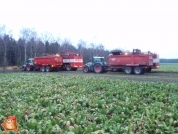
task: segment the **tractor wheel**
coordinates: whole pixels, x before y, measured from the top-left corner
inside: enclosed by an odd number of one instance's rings
[[[127,74],[131,74],[132,72],[132,67],[127,66],[125,67],[124,68],[124,73]]]
[[[23,71],[26,71],[26,66],[23,66]]]
[[[47,66],[46,68],[46,72],[51,72],[51,70],[52,70],[50,66]]]
[[[27,71],[31,71],[31,66],[29,65],[27,65],[26,68]]]
[[[94,65],[94,72],[97,73],[102,73],[103,72],[103,68],[101,64],[97,63]]]
[[[90,72],[89,71],[89,67],[85,65],[83,68],[83,72],[86,73]]]
[[[144,73],[142,72],[144,72],[142,68],[138,66],[139,67],[134,67],[134,74],[139,75]]]
[[[40,69],[41,72],[45,72],[46,70],[45,66],[42,66]]]
[[[73,70],[72,69],[70,65],[71,64],[67,64],[66,66],[66,70],[69,71]]]

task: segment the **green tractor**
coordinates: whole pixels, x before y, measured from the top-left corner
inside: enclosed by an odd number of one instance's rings
[[[107,72],[108,65],[107,64],[104,59],[104,57],[93,57],[92,62],[90,62],[86,63],[83,67],[83,72],[86,73],[92,72],[99,73],[103,73]]]

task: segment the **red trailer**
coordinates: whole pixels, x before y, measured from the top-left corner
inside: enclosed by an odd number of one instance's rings
[[[55,54],[49,55],[45,55],[33,58],[28,59],[26,64],[24,65],[23,66],[23,70],[26,71],[41,70],[39,71],[46,72],[44,71],[48,72],[56,70],[60,70],[75,71],[79,68],[83,66],[83,57],[78,55],[77,53],[67,52],[63,52],[61,55],[57,54],[53,55]]]
[[[145,54],[146,53],[140,53],[142,52],[138,49],[133,49],[133,52],[131,53],[126,53],[121,51],[117,51],[111,52],[113,53],[109,55],[108,64],[109,67],[108,70],[118,69],[122,69],[123,70],[125,74],[133,74],[131,73],[138,74],[143,74],[145,72],[145,68],[146,69],[153,66],[153,57],[152,53],[149,52]]]

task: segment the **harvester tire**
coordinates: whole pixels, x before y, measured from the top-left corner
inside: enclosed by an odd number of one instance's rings
[[[137,66],[139,67],[134,67],[134,74],[139,75],[144,73],[144,69],[143,71],[142,67]]]
[[[51,70],[52,70],[50,66],[47,66],[46,68],[46,72],[51,72]]]
[[[86,65],[84,65],[83,69],[82,69],[84,73],[88,73],[89,71],[89,67]]]
[[[101,64],[97,63],[94,65],[94,72],[97,73],[102,73],[103,71],[103,66]]]
[[[72,69],[70,65],[71,64],[67,64],[66,66],[66,70],[69,71],[73,70]]]
[[[123,70],[125,74],[132,74],[133,70],[132,72],[132,67],[126,66],[126,68],[125,66]]]
[[[46,70],[45,66],[42,66],[40,69],[41,72],[45,72]]]

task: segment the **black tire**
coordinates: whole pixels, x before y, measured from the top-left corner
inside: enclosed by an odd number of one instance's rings
[[[23,66],[23,71],[26,71],[26,66]]]
[[[144,72],[142,68],[143,67],[136,66],[138,67],[134,67],[134,74],[139,75],[144,73]]]
[[[40,69],[41,72],[45,72],[46,70],[45,66],[42,66]]]
[[[88,73],[89,71],[89,67],[86,65],[84,65],[82,69],[84,73]]]
[[[72,69],[70,65],[71,64],[67,64],[66,66],[66,70],[69,71],[73,70]]]
[[[146,71],[146,72],[150,73],[152,69],[151,68],[147,68]]]
[[[76,71],[78,69],[76,68],[72,68],[72,71]]]
[[[51,66],[47,66],[46,68],[46,72],[51,72],[52,68],[51,70]]]
[[[103,66],[101,64],[97,63],[94,65],[94,72],[97,73],[102,73],[103,71]]]
[[[29,65],[27,65],[26,68],[27,71],[31,71],[31,66]]]
[[[123,70],[125,74],[132,74],[133,70],[132,67],[126,66],[126,68],[125,66]]]

